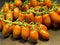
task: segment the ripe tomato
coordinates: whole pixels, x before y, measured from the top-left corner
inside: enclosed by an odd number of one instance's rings
[[[43,29],[39,31],[40,38],[41,37],[44,39],[49,39],[50,37],[50,33],[49,35],[48,31],[44,31]]]
[[[39,22],[40,24],[41,22],[41,25],[43,20],[41,15],[39,16],[35,16],[35,23]]]
[[[60,16],[57,12],[53,11],[51,11],[50,14],[51,20],[56,23],[60,23]]]
[[[7,24],[5,24],[2,31],[3,36],[6,36],[4,37],[9,36],[10,33],[8,27],[9,29],[9,25]]]
[[[29,22],[34,22],[34,14],[32,13],[28,13],[30,14],[26,14],[26,20],[29,24]]]
[[[2,24],[0,20],[0,32],[2,29]]]
[[[30,0],[31,4],[33,7],[37,6],[37,0]]]
[[[3,9],[5,12],[9,10],[9,4],[7,3],[5,3],[3,7]]]
[[[50,0],[44,0],[44,2],[47,7],[51,7],[52,5],[52,1]]]
[[[21,35],[24,40],[27,40],[29,36],[30,32],[30,31],[29,27],[22,27],[22,30]]]
[[[13,28],[13,37],[15,38],[19,38],[21,35],[22,28],[18,25],[15,25]]]
[[[32,42],[37,42],[37,41],[39,37],[38,33],[36,29],[32,30],[30,32],[30,38]]]
[[[8,10],[6,14],[6,20],[14,21],[13,20],[13,18],[12,11]]]
[[[21,13],[19,15],[20,22],[21,21],[25,20],[25,14]]]
[[[9,3],[9,7],[12,11],[14,8],[14,3],[11,3],[10,5]]]
[[[20,0],[14,0],[14,4],[19,7],[20,6],[22,5],[22,1]]]
[[[59,15],[60,13],[60,6],[59,6],[57,11],[56,11]]]
[[[41,17],[43,17],[43,22],[48,28],[51,24],[51,20],[49,14],[45,14]]]
[[[10,27],[9,25],[9,32],[12,33],[13,31],[13,27],[14,29],[15,25],[11,25]]]
[[[38,2],[38,5],[43,6],[44,4],[44,2],[40,1],[42,2]]]
[[[28,10],[29,9],[29,5],[27,3],[23,9],[24,10]]]
[[[41,24],[40,25],[40,29],[41,29],[45,31],[47,31],[47,27],[45,25]]]
[[[15,7],[17,8],[14,8],[14,13],[13,11],[14,15],[13,14],[15,20],[16,19],[20,16],[19,15],[20,11],[19,8]]]

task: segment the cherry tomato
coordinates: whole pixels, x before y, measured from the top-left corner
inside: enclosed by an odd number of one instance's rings
[[[22,5],[22,1],[20,0],[14,0],[14,4],[19,7],[20,6]]]
[[[30,0],[31,4],[33,7],[37,6],[37,0]]]
[[[2,31],[3,36],[5,36],[5,37],[10,35],[9,28],[8,30],[9,26],[8,24],[5,24]]]
[[[41,24],[40,25],[40,29],[41,29],[45,31],[47,31],[47,27],[45,25]]]
[[[5,12],[9,10],[9,4],[7,3],[6,2],[3,8]]]
[[[42,24],[42,20],[43,22],[42,17],[41,15],[39,16],[35,16],[35,23],[39,22],[40,23]]]
[[[22,27],[22,30],[21,35],[24,40],[27,40],[29,36],[30,32],[30,31],[29,27]]]
[[[48,28],[51,24],[51,20],[49,14],[45,14],[41,17],[43,17],[43,22]]]
[[[42,39],[47,39],[47,41],[50,37],[50,33],[49,35],[48,31],[40,30],[39,33],[40,37],[44,38]]]
[[[20,13],[19,17],[20,21],[26,20],[25,19],[25,14],[21,13]]]
[[[14,25],[13,32],[13,37],[15,38],[19,38],[21,35],[22,28],[18,25],[16,25],[15,27]]]
[[[29,24],[29,22],[34,22],[34,14],[32,13],[28,13],[30,14],[26,14],[26,20]]]
[[[6,20],[14,21],[13,20],[13,18],[12,11],[8,10],[6,14]]]
[[[51,20],[56,23],[60,23],[60,16],[57,12],[53,11],[51,11],[50,14]]]
[[[14,8],[14,3],[11,3],[10,5],[9,3],[9,7],[12,11]]]
[[[14,8],[14,13],[13,11],[14,15],[13,14],[15,20],[16,19],[20,16],[19,15],[20,11],[19,8],[15,7],[17,8]]]
[[[32,42],[37,42],[37,41],[39,37],[37,30],[38,29],[33,29],[35,30],[31,30],[30,33],[30,38]]]
[[[51,7],[52,5],[52,1],[50,0],[44,0],[44,2],[47,7]]]

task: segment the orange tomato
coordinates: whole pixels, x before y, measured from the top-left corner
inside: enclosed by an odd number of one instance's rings
[[[13,31],[13,27],[14,29],[15,25],[11,25],[10,27],[9,25],[9,32],[12,33]]]
[[[0,32],[2,29],[2,24],[0,20]]]
[[[14,0],[14,4],[19,7],[20,6],[22,5],[22,1],[20,0]]]
[[[37,42],[37,41],[39,37],[38,33],[36,29],[32,30],[30,32],[30,38],[32,42]]]
[[[59,15],[60,13],[60,6],[59,6],[57,11],[56,11]]]
[[[20,11],[19,8],[15,7],[17,8],[14,8],[14,13],[13,11],[14,15],[13,14],[15,20],[16,19],[20,16],[19,15]]]
[[[9,7],[12,11],[14,8],[14,3],[11,3],[10,5],[9,3]]]
[[[39,22],[40,23],[42,24],[42,20],[43,20],[41,15],[39,16],[35,16],[35,23]]]
[[[50,37],[50,33],[49,35],[48,31],[40,30],[39,33],[40,37],[44,38],[42,39],[47,39],[47,41]]]
[[[8,24],[5,24],[2,31],[3,36],[5,36],[5,37],[10,35],[9,28],[8,30],[9,26]]]
[[[21,35],[22,28],[18,25],[15,25],[13,28],[13,37],[15,38],[19,38]]]
[[[12,11],[8,10],[6,14],[6,20],[14,21],[13,20],[13,18]]]
[[[22,30],[21,35],[24,40],[27,40],[29,36],[30,32],[30,31],[29,27],[22,27]]]
[[[26,20],[29,24],[29,22],[34,22],[34,14],[32,13],[28,13],[30,14],[26,14]]]
[[[57,12],[53,11],[51,11],[50,14],[51,20],[56,23],[60,23],[60,16]]]
[[[19,17],[20,21],[23,21],[25,18],[25,14],[21,13],[20,12]]]
[[[52,5],[52,1],[50,0],[44,0],[44,2],[47,7],[51,7]]]
[[[40,1],[42,2],[38,2],[38,4],[39,6],[43,6],[44,4],[44,2]]]
[[[40,9],[41,7],[41,6],[35,6],[34,8],[37,12],[39,7]]]
[[[48,28],[51,24],[51,20],[49,14],[45,14],[41,17],[43,17],[43,22]]]
[[[26,10],[30,9],[29,8],[29,5],[27,3],[23,9]]]
[[[31,4],[33,7],[37,6],[37,0],[30,0]]]
[[[3,9],[5,12],[9,10],[9,5],[10,4],[6,3],[5,4],[3,7]]]
[[[45,25],[41,24],[40,25],[40,29],[41,29],[45,31],[47,31],[47,27]]]

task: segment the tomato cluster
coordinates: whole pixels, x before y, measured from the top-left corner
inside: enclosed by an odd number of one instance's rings
[[[47,40],[48,39],[50,38],[50,35],[48,31],[47,27],[53,26],[54,27],[58,27],[60,23],[60,7],[58,3],[54,2],[51,1],[53,0],[37,0],[39,1],[35,0],[27,0],[23,2],[22,0],[16,0],[9,2],[5,2],[4,6],[1,8],[0,13],[0,30],[2,30],[3,37],[4,35],[5,37],[10,35],[12,32],[12,34],[15,39],[18,38],[22,37],[22,39],[27,40],[28,40],[28,38],[33,42],[37,42],[37,41],[39,38],[40,37]]]

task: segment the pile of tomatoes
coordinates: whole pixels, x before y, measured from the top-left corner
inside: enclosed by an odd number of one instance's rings
[[[50,39],[50,35],[48,31],[47,27],[53,26],[54,27],[58,27],[60,23],[60,7],[58,3],[56,2],[52,2],[52,0],[25,0],[27,1],[19,0],[13,0],[15,1],[5,2],[5,3],[1,9],[0,12],[0,30],[2,31],[2,35],[5,36],[5,37],[10,35],[11,33],[15,39],[18,38],[22,37],[22,39],[27,40],[29,39],[33,42],[37,42],[37,41],[39,38],[40,37],[47,40]]]

